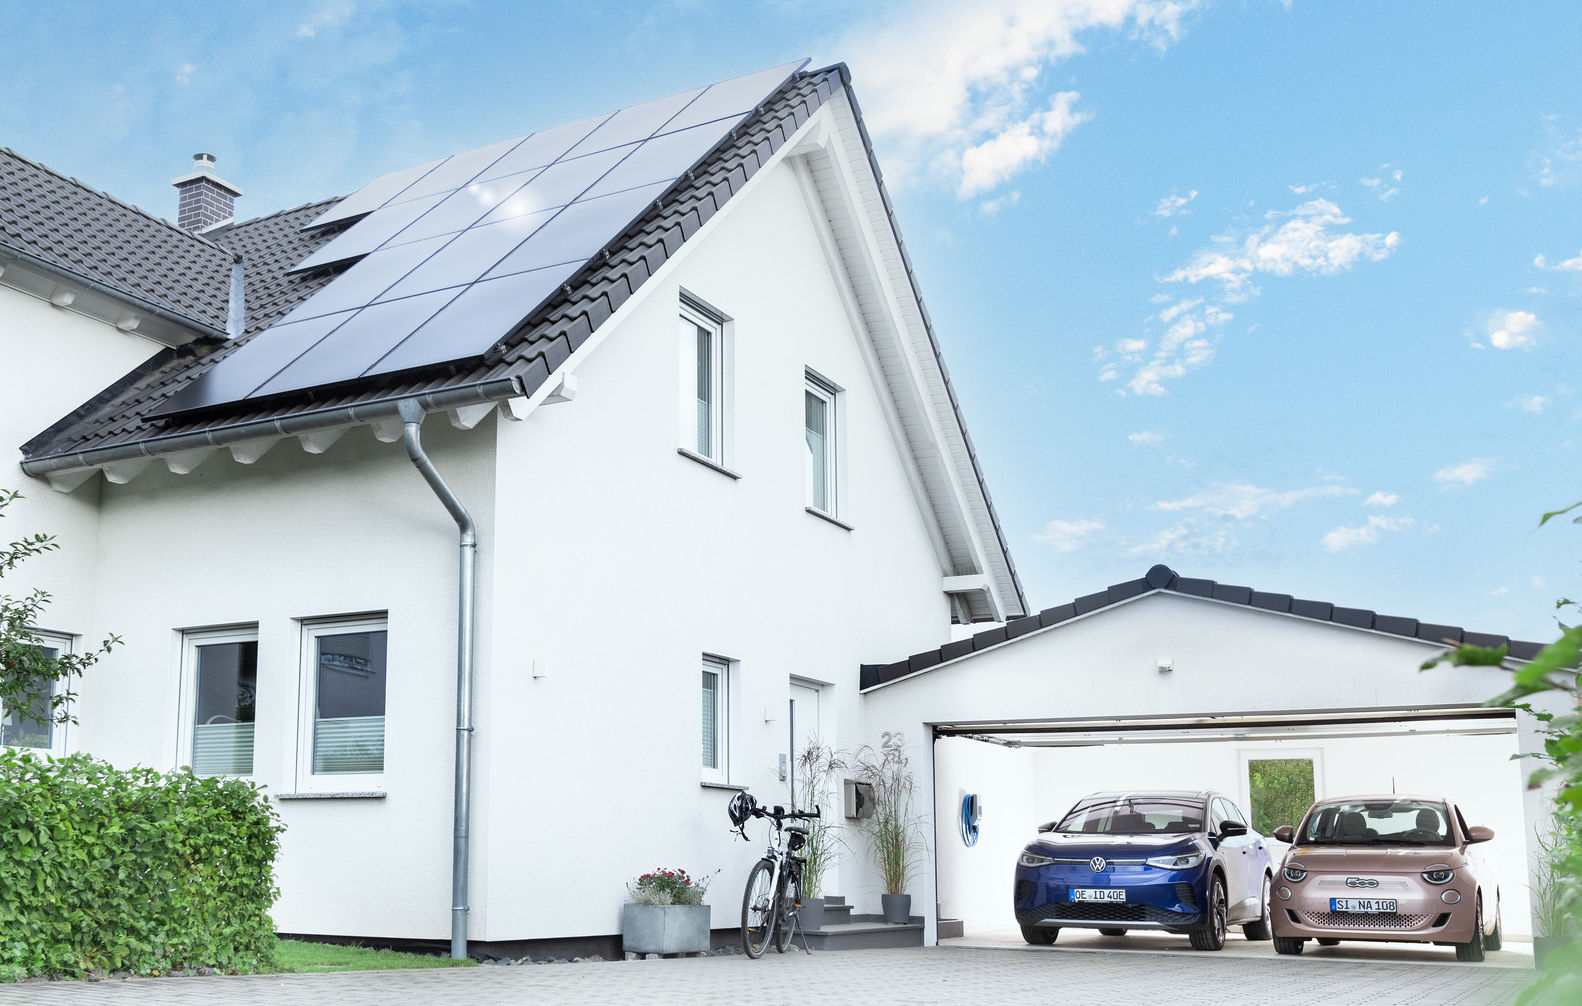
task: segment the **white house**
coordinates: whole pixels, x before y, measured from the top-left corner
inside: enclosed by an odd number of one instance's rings
[[[58,646],[89,647],[113,631],[126,643],[81,682],[74,728],[57,728],[48,745],[133,763],[248,776],[268,787],[286,823],[275,919],[282,932],[504,944],[613,935],[627,881],[662,864],[713,872],[716,928],[733,926],[743,880],[759,849],[731,841],[724,806],[738,787],[783,801],[794,732],[849,746],[860,742],[858,667],[964,623],[1021,617],[1027,609],[886,200],[844,68],[789,65],[396,172],[349,196],[234,223],[235,186],[218,178],[207,155],[180,179],[182,227],[171,226],[5,150],[0,155],[0,431],[21,453],[11,528],[56,532],[64,549],[21,567],[6,590],[42,585],[57,597],[41,630]],[[835,883],[864,909],[878,894],[860,862],[847,861]]]

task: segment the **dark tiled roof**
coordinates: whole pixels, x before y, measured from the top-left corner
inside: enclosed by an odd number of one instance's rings
[[[1290,595],[1261,592],[1248,587],[1221,584],[1212,580],[1185,578],[1161,563],[1150,568],[1144,577],[1118,584],[1069,602],[892,663],[860,665],[860,689],[866,689],[888,683],[1103,608],[1158,591],[1201,597],[1439,644],[1469,644],[1487,647],[1509,646],[1509,656],[1530,661],[1545,644],[1464,630],[1460,627],[1424,622],[1406,617],[1382,615],[1366,609],[1344,608],[1325,602],[1296,599]]]
[[[186,231],[37,164],[5,148],[0,148],[0,244],[214,330],[224,330],[229,300],[231,252],[214,241]]]

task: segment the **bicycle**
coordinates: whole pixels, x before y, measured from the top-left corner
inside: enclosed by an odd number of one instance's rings
[[[786,811],[779,805],[765,811],[750,794],[743,792],[733,797],[728,809],[734,827],[744,840],[749,840],[744,827],[753,818],[768,818],[774,825],[767,850],[750,872],[744,889],[741,927],[744,951],[750,958],[759,959],[773,940],[777,952],[784,953],[789,947],[798,925],[802,896],[802,868],[805,860],[796,854],[806,845],[807,828],[784,824],[789,820],[814,820],[821,816],[818,806],[811,812]]]

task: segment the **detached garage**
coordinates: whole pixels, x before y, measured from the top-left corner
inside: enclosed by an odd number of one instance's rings
[[[933,811],[933,866],[915,883],[917,904],[937,901],[940,917],[961,918],[968,932],[1015,929],[1010,893],[1012,865],[1038,825],[1061,816],[1079,797],[1100,789],[1215,789],[1231,797],[1265,835],[1319,796],[1389,792],[1445,795],[1497,834],[1484,853],[1499,872],[1506,933],[1517,937],[1531,932],[1527,885],[1543,798],[1525,787],[1526,765],[1512,756],[1542,749],[1535,721],[1527,714],[1481,706],[1505,687],[1507,672],[1491,667],[1417,669],[1447,643],[1509,644],[1512,658],[1529,659],[1541,645],[1190,578],[1159,564],[1146,576],[895,663],[863,667],[864,719],[875,730],[899,730],[924,742],[915,753],[922,811]],[[979,811],[976,829],[963,829],[963,799],[971,793]]]

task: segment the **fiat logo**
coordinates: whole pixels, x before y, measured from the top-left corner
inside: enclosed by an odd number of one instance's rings
[[[1100,856],[1095,856],[1089,862],[1089,867],[1092,872],[1099,873],[1104,871],[1107,864],[1105,859]]]
[[[1378,881],[1372,878],[1352,877],[1346,877],[1346,886],[1350,888],[1376,888],[1378,885]]]

